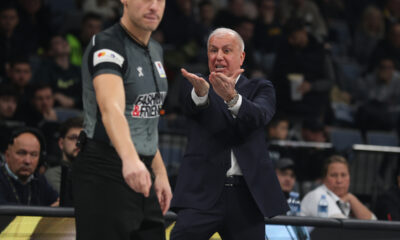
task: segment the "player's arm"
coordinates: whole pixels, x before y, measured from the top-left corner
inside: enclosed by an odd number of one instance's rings
[[[159,150],[157,150],[156,154],[152,162],[152,166],[151,166],[155,175],[154,188],[156,192],[160,205],[163,214],[165,214],[169,208],[171,199],[172,199],[172,193],[168,178],[167,172],[164,164]]]
[[[120,76],[113,74],[100,74],[95,77],[93,81],[97,101],[101,114],[103,123],[108,136],[122,161],[123,170],[122,168],[123,176],[126,182],[134,191],[142,193],[147,197],[149,194],[151,183],[150,175],[137,153],[130,135],[130,131],[127,120],[124,115],[125,103],[125,95],[122,78]]]

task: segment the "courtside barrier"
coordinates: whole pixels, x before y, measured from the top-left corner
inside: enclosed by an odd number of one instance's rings
[[[335,228],[367,230],[375,230],[396,231],[400,232],[400,221],[377,221],[367,220],[345,219],[326,218],[310,217],[282,216],[278,216],[271,218],[265,218],[265,224],[285,225],[308,226],[330,228]],[[54,217],[74,217],[74,209],[65,207],[48,207],[26,206],[18,206],[4,205],[0,207],[0,216],[31,216]],[[165,217],[166,221],[175,221],[176,217],[175,213],[168,211]]]

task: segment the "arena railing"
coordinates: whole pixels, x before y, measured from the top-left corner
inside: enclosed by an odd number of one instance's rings
[[[365,230],[363,229],[373,230],[396,231],[400,232],[400,221],[380,221],[349,219],[324,218],[312,217],[282,216],[278,216],[271,218],[265,218],[265,224],[284,225],[307,226],[318,227],[333,228],[352,229]],[[28,206],[1,205],[0,208],[0,216],[31,216],[54,217],[74,217],[74,209],[70,207],[50,207]],[[171,222],[176,220],[176,215],[174,212],[168,211],[165,217],[166,220]]]

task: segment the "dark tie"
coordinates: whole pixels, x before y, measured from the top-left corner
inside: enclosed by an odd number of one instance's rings
[[[337,200],[336,203],[339,208],[344,216],[346,216],[346,214],[344,210],[345,206],[344,207],[344,203],[343,203],[339,200]]]

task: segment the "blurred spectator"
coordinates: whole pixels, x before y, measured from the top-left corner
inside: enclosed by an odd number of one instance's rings
[[[297,18],[301,19],[306,23],[306,27],[307,31],[315,37],[318,41],[322,42],[327,35],[327,29],[326,24],[323,18],[317,5],[313,1],[309,0],[282,0],[281,3],[281,8],[280,6],[283,22],[285,23],[292,18]]]
[[[329,107],[329,93],[334,81],[334,74],[332,64],[330,58],[325,52],[323,47],[312,35],[308,34],[301,19],[291,19],[285,26],[286,38],[279,49],[275,61],[273,71],[273,82],[276,88],[278,106],[277,107],[278,112],[283,112],[292,117],[303,119],[307,117],[312,117],[317,118],[323,116]]]
[[[397,122],[398,114],[398,109],[400,105],[400,74],[396,69],[397,62],[393,59],[385,57],[381,59],[376,67],[374,72],[359,80],[356,94],[354,95],[355,99],[360,105],[357,112],[356,119],[357,126],[364,130],[372,129],[379,130],[392,130]]]
[[[109,24],[110,24],[117,21],[120,16],[120,10],[121,4],[119,0],[79,0],[82,4],[82,10],[85,14],[86,13],[90,12],[95,13],[103,17],[104,21],[105,21]]]
[[[29,95],[31,86],[32,72],[32,68],[30,63],[27,58],[21,57],[16,57],[10,61],[7,65],[7,74],[9,78],[9,83],[14,87],[15,87],[18,93],[18,103],[16,115],[16,118],[22,121],[26,121],[26,113],[30,107],[30,102]]]
[[[246,56],[242,66],[243,69],[246,69],[245,76],[246,74],[249,78],[264,77],[264,75],[260,69],[257,63],[255,58],[256,50],[254,47],[254,21],[246,17],[241,17],[243,18],[239,18],[233,29],[241,36],[244,42],[245,46],[245,52]]]
[[[228,0],[228,4],[227,8],[223,8],[219,10],[215,18],[214,22],[214,26],[217,27],[222,27],[233,28],[240,18],[244,17],[246,16],[245,9],[245,0]]]
[[[184,65],[193,62],[199,54],[200,46],[205,43],[203,41],[205,35],[207,33],[198,22],[196,22],[193,10],[192,0],[174,0],[172,1],[167,1],[165,14],[159,27],[162,33],[165,47],[165,63],[169,68],[178,69]]]
[[[0,121],[7,120],[11,120],[15,119],[15,114],[18,102],[18,93],[16,89],[13,86],[4,84],[0,84]]]
[[[16,57],[7,63],[8,68],[7,73],[10,83],[16,87],[21,97],[26,94],[28,94],[26,90],[30,83],[32,78],[32,69],[30,63],[28,59],[23,57]]]
[[[352,27],[347,20],[348,20],[348,14],[347,9],[348,1],[344,0],[318,0],[317,3],[324,18],[327,26],[328,31],[328,35],[325,41],[329,43],[327,46],[331,51],[334,56],[343,57],[348,56],[348,52],[352,42]],[[354,14],[351,11],[350,14]]]
[[[69,57],[71,51],[70,46],[63,35],[53,35],[51,38],[47,48],[47,54],[50,59],[45,59],[35,75],[35,79],[34,82],[38,83],[40,82],[48,84],[51,86],[54,92],[54,98],[57,105],[66,108],[80,108],[82,100],[81,85],[81,79],[80,67],[72,65]]]
[[[395,23],[391,25],[390,26],[388,32],[386,35],[386,39],[381,40],[373,51],[369,60],[369,66],[368,70],[373,72],[374,68],[374,67],[378,66],[381,59],[385,57],[389,57],[393,58],[396,62],[400,62],[400,23]]]
[[[70,47],[70,60],[72,64],[80,67],[82,63],[82,59],[83,53],[87,46],[93,36],[98,33],[102,30],[103,22],[101,16],[95,13],[87,12],[83,17],[80,26],[80,30],[77,32],[71,32],[66,35],[66,39]]]
[[[400,169],[399,167],[396,177],[395,185],[390,189],[378,197],[377,202],[376,212],[378,219],[383,220],[396,221],[400,221]]]
[[[293,192],[296,182],[295,168],[295,164],[292,159],[288,158],[280,158],[275,164],[275,171],[282,190],[290,206],[291,203],[288,201],[294,201],[294,199],[290,199],[290,193],[296,193]],[[286,228],[292,228],[294,233],[297,235],[297,239],[310,239],[307,229],[305,227],[297,226],[293,226],[287,225]],[[270,225],[266,225],[266,228],[273,227]],[[289,211],[288,214],[290,215],[294,213]],[[300,197],[298,200],[300,201]],[[281,231],[283,231],[284,227]]]
[[[46,84],[37,84],[32,87],[31,102],[33,108],[26,112],[26,116],[25,118],[28,126],[40,127],[47,121],[57,121],[58,119],[56,111],[54,107],[54,96],[53,91],[50,85]]]
[[[258,7],[259,13],[258,17],[256,21],[255,30],[255,46],[260,50],[266,53],[275,52],[279,45],[279,40],[280,42],[283,32],[283,27],[279,20],[280,20],[277,12],[277,8],[275,0],[260,0],[258,3]]]
[[[7,147],[9,138],[13,129],[24,124],[23,122],[16,121],[15,115],[18,103],[18,93],[16,89],[11,85],[2,83],[4,84],[0,84],[0,142],[0,153],[4,153]]]
[[[285,116],[277,114],[272,118],[272,119],[267,126],[267,137],[266,142],[270,143],[274,141],[286,140],[288,139],[289,127],[289,119]],[[290,150],[286,148],[282,148],[278,146],[270,145],[269,152],[269,156],[270,158],[273,162],[277,162],[282,156],[286,156]]]
[[[83,120],[80,116],[76,118],[71,118],[61,124],[59,134],[58,145],[62,153],[62,158],[59,166],[55,166],[50,168],[45,172],[45,176],[49,183],[60,195],[60,205],[65,206],[67,205],[72,206],[72,185],[70,171],[71,173],[71,165],[74,160],[79,153],[79,149],[76,144],[83,125]]]
[[[398,23],[400,20],[400,0],[385,0],[385,5],[383,11],[385,19],[386,22],[388,26],[394,23]]]
[[[383,15],[380,9],[374,6],[370,5],[363,11],[362,17],[360,22],[354,34],[353,46],[352,51],[353,49],[354,56],[359,63],[366,67],[373,51],[376,47],[379,41],[384,38],[385,29],[385,25]]]
[[[259,14],[257,19],[255,23],[254,36],[254,45],[257,50],[258,55],[258,61],[260,65],[263,70],[268,76],[272,71],[272,67],[276,52],[283,38],[283,32],[282,25],[279,20],[276,3],[275,0],[258,0],[258,8]]]
[[[350,184],[350,175],[348,162],[343,156],[333,155],[326,161],[323,171],[323,185],[306,194],[301,203],[301,211],[306,216],[318,216],[318,204],[322,195],[325,195],[328,202],[328,217],[333,218],[353,218],[371,220],[376,219],[375,215],[354,195],[348,191]]]
[[[198,4],[199,12],[199,21],[201,25],[203,25],[204,28],[207,29],[207,33],[210,33],[215,28],[213,24],[215,18],[216,12],[216,8],[210,0],[203,0]],[[207,42],[207,39],[204,39],[204,42]]]
[[[13,132],[7,149],[5,155],[5,164],[2,165],[0,171],[0,204],[34,205],[45,206],[58,206],[58,194],[47,182],[44,176],[35,173],[41,157],[43,157],[45,150],[45,143],[43,137],[37,129],[29,128],[22,128]]]
[[[28,49],[24,54],[30,56],[38,54],[39,48],[43,46],[46,42],[53,31],[51,24],[51,14],[50,10],[46,4],[45,6],[44,0],[17,0],[18,7],[20,16],[20,26],[21,30],[24,34],[24,43],[22,46]],[[29,41],[25,40],[29,39]]]
[[[290,123],[288,118],[284,116],[280,115],[275,115],[268,125],[267,130],[267,134],[268,140],[288,140],[289,126]]]
[[[302,124],[301,133],[301,139],[302,141],[311,142],[327,142],[327,138],[324,124],[320,121],[316,119],[305,119]]]
[[[19,22],[19,18],[16,6],[11,4],[8,4],[0,7],[0,53],[0,77],[6,78],[6,62],[10,61],[13,57],[23,55],[21,54],[26,53],[26,47],[25,39],[22,34],[23,33],[16,28]]]
[[[275,171],[277,176],[280,183],[281,188],[284,194],[287,199],[289,198],[289,193],[294,189],[296,181],[295,168],[295,164],[293,160],[289,158],[280,158],[275,164]]]

